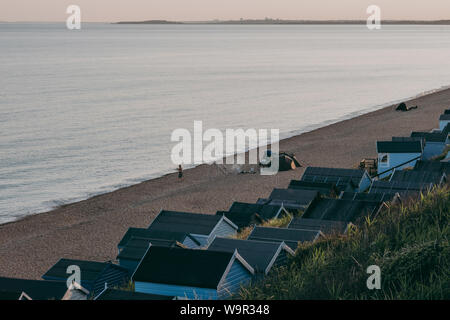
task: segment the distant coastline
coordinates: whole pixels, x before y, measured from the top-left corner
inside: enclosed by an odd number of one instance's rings
[[[179,21],[157,20],[135,21],[123,21],[112,23],[115,24],[188,24],[193,25],[198,24],[205,25],[365,25],[367,20],[294,20],[272,19],[241,19],[239,20],[222,20],[200,21]],[[450,25],[450,20],[435,20],[431,21],[421,20],[384,20],[381,24],[390,25]]]

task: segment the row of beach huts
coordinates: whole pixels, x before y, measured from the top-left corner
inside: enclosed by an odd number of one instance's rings
[[[286,265],[290,256],[294,255],[299,243],[314,241],[325,235],[334,233],[345,234],[349,226],[368,216],[374,218],[384,207],[416,196],[446,182],[450,170],[450,157],[443,155],[449,144],[450,108],[439,117],[439,129],[429,132],[412,132],[409,137],[393,137],[391,141],[377,141],[377,171],[371,177],[365,169],[354,169],[307,167],[300,180],[292,180],[286,189],[274,189],[268,198],[261,198],[255,203],[234,202],[228,211],[220,211],[215,215],[169,211],[163,210],[147,228],[129,228],[117,245],[117,257],[115,262],[99,262],[70,259],[61,259],[42,276],[43,280],[0,278],[0,299],[13,300],[161,300],[184,299],[226,299],[237,293],[241,287],[255,281],[261,281],[277,267]],[[263,227],[264,222],[284,217],[289,222],[286,227]],[[75,265],[81,271],[79,281],[66,282]],[[246,230],[244,240],[242,236],[241,230]]]

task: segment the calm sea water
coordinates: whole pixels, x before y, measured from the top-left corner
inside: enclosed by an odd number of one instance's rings
[[[174,167],[170,160],[170,133],[176,128],[192,129],[194,120],[203,120],[205,128],[279,128],[284,137],[379,108],[387,102],[398,100],[450,84],[450,26],[386,26],[380,31],[370,31],[363,26],[260,26],[134,25],[84,24],[82,31],[67,31],[64,24],[0,24],[0,224],[28,215],[44,211],[61,204],[71,202],[173,171]]]

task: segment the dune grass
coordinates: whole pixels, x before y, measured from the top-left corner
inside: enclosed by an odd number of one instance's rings
[[[450,299],[450,251],[449,240],[450,188],[446,186],[434,190],[416,201],[383,210],[375,220],[367,220],[351,229],[347,235],[337,235],[326,237],[315,242],[300,245],[294,256],[286,267],[277,268],[262,281],[241,289],[237,299]],[[377,265],[381,270],[381,289],[368,290],[366,283],[368,278],[367,267]]]
[[[266,227],[287,227],[290,222],[292,219],[292,215],[290,214],[285,214],[287,215],[284,215],[280,218],[272,219],[268,221],[262,223],[257,226]],[[244,228],[238,232],[234,238],[244,240],[248,238],[254,227],[255,226],[251,226]]]

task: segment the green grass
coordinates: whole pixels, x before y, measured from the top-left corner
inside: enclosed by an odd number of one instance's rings
[[[313,243],[302,244],[287,266],[273,270],[264,280],[242,289],[236,298],[241,299],[450,299],[450,252],[449,239],[450,189],[446,186],[435,190],[416,201],[386,209],[373,221],[367,220],[351,229],[347,235],[337,235],[324,238]],[[366,283],[369,276],[366,271],[370,265],[378,265],[381,270],[381,290],[368,290]]]

